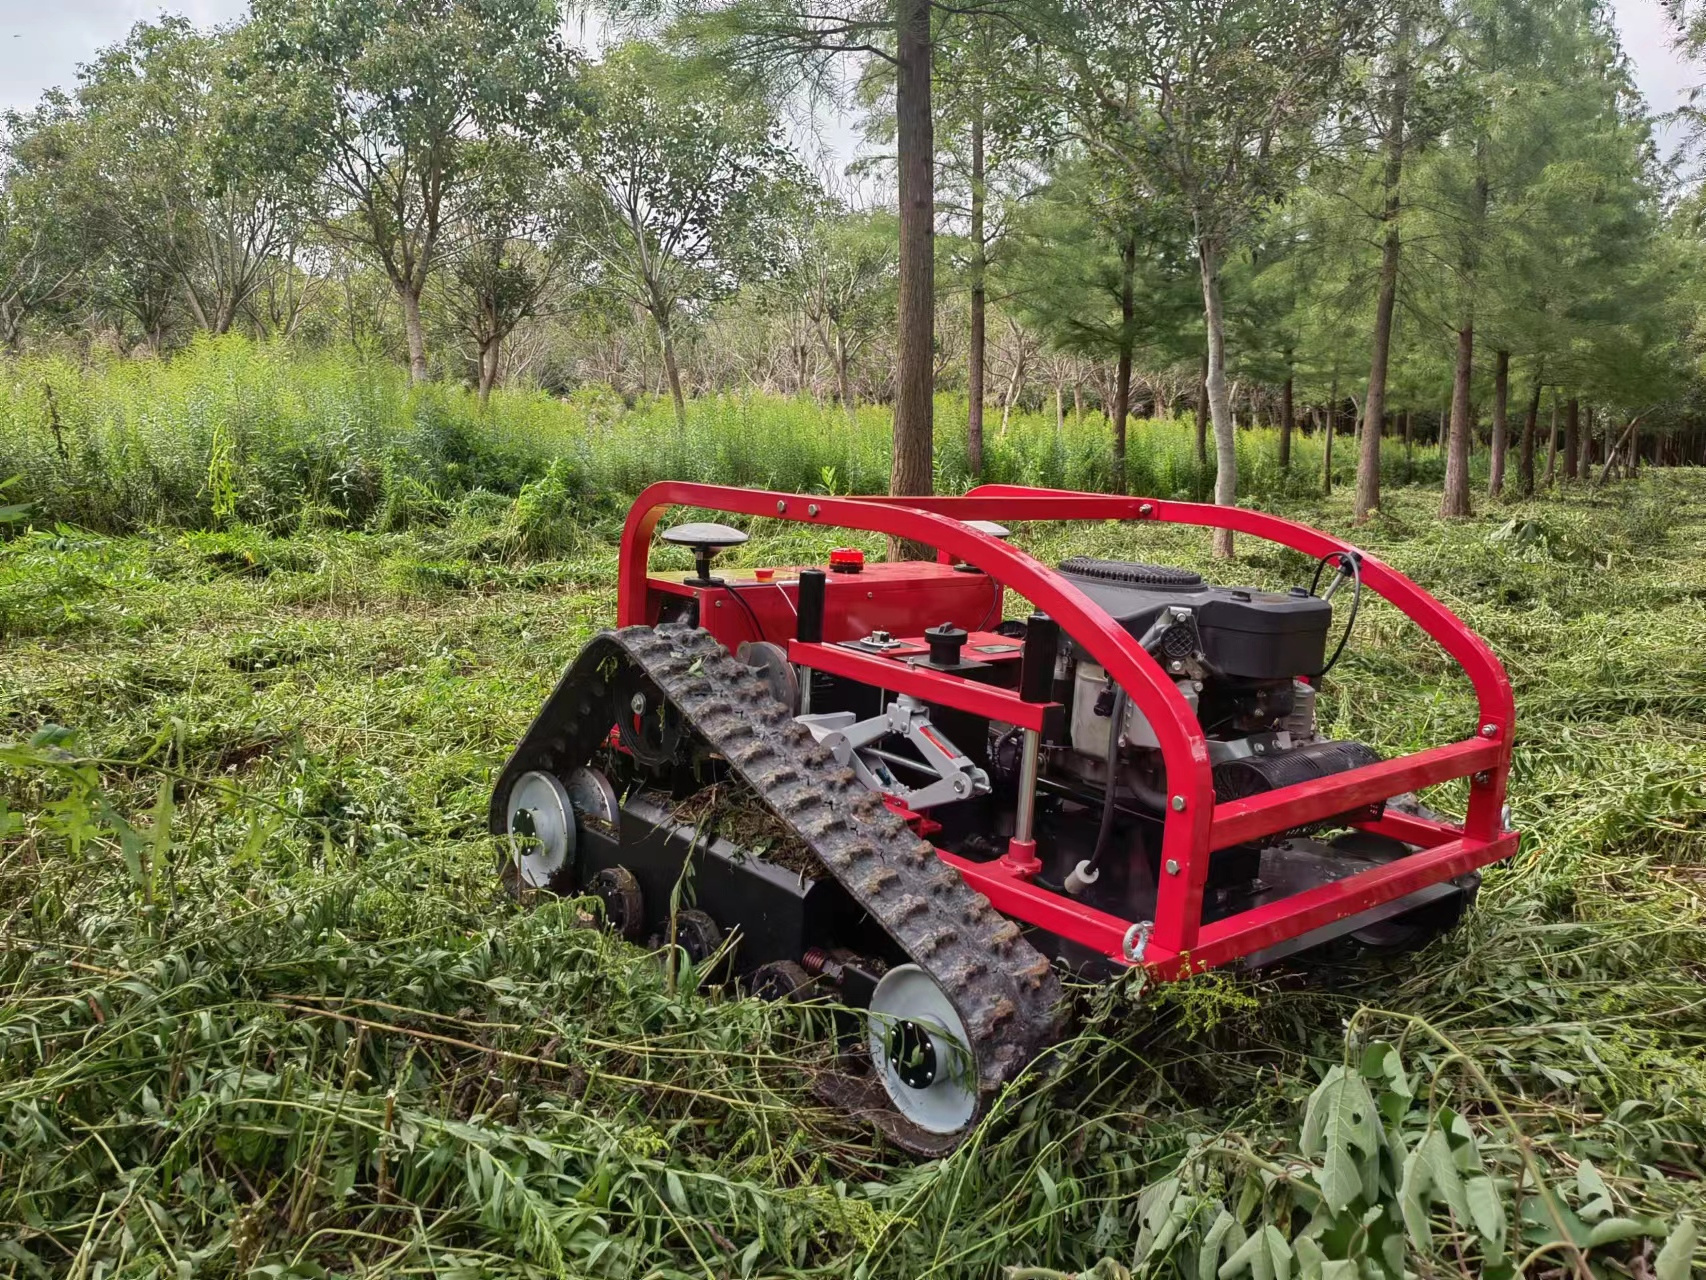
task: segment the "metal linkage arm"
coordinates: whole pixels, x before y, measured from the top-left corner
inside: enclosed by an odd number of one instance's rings
[[[868,789],[895,797],[915,812],[990,792],[989,777],[931,724],[927,705],[903,694],[890,703],[883,715],[859,722],[851,711],[796,717],[842,764],[850,766]],[[891,735],[903,737],[921,753],[923,763],[877,749],[875,743]],[[915,789],[900,783],[886,765],[892,763],[935,775],[935,780]]]

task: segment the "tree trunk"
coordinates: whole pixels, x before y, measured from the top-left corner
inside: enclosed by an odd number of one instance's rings
[[[1293,395],[1293,377],[1288,368],[1288,372],[1281,389],[1281,430],[1279,446],[1279,465],[1282,472],[1288,472],[1290,466],[1292,437],[1295,427]]]
[[[1012,325],[1016,348],[1014,362],[1006,392],[1004,397],[999,435],[1004,439],[1009,426],[1012,412],[1017,400],[1023,392],[1025,368],[1025,355],[1022,336],[1017,329],[1017,325]]]
[[[1338,391],[1339,385],[1337,368],[1335,368],[1330,390],[1329,401],[1326,411],[1321,491],[1323,496],[1331,496],[1333,484],[1332,456],[1336,424],[1339,408]]]
[[[1599,476],[1596,487],[1605,484],[1616,465],[1623,446],[1631,440],[1637,430],[1640,419],[1639,415],[1631,421],[1620,439],[1615,438],[1615,420],[1608,415],[1607,420],[1607,439],[1608,445],[1602,471]]]
[[[1499,497],[1502,491],[1508,444],[1508,400],[1510,353],[1505,350],[1496,351],[1492,431],[1490,454],[1488,493],[1491,498]]]
[[[849,356],[845,335],[837,330],[834,346],[834,361],[840,399],[850,425],[857,425],[857,404],[850,377],[849,366]]]
[[[1399,213],[1399,182],[1401,177],[1403,89],[1394,85],[1393,125],[1389,125],[1384,181],[1386,196],[1382,216],[1385,224],[1370,373],[1365,403],[1352,517],[1356,523],[1364,523],[1379,505],[1381,428],[1385,410],[1385,396],[1400,253]],[[1403,41],[1404,24],[1401,20],[1399,40]]]
[[[1203,293],[1208,358],[1205,384],[1216,444],[1216,475],[1213,497],[1217,505],[1230,506],[1236,503],[1237,481],[1236,441],[1225,376],[1224,321],[1221,304],[1218,253],[1216,246],[1199,239],[1198,254]],[[1215,529],[1213,536],[1213,555],[1231,559],[1234,550],[1232,532],[1228,529]]]
[[[1199,468],[1206,468],[1207,462],[1206,445],[1210,412],[1209,408],[1207,387],[1208,357],[1206,349],[1201,362],[1195,406],[1195,457]]]
[[[1537,363],[1531,397],[1526,410],[1522,438],[1519,453],[1519,495],[1530,499],[1535,493],[1535,457],[1537,441],[1539,405],[1542,391],[1543,363]]]
[[[669,324],[666,320],[658,319],[657,325],[662,353],[662,359],[668,388],[671,394],[678,430],[685,432],[687,426],[685,400],[673,337]]]
[[[1122,346],[1118,359],[1112,411],[1113,465],[1112,488],[1117,493],[1126,493],[1126,440],[1133,355],[1128,343]]]
[[[1545,484],[1549,488],[1555,483],[1556,467],[1559,445],[1559,417],[1557,396],[1555,391],[1552,401],[1550,419],[1550,428],[1547,461],[1545,475]]]
[[[429,374],[423,325],[420,310],[420,292],[406,282],[395,284],[404,320],[405,334],[410,363],[411,381],[418,384],[428,380]]]
[[[1467,516],[1471,514],[1468,486],[1469,435],[1471,428],[1469,399],[1473,360],[1473,323],[1468,322],[1458,330],[1451,413],[1441,514],[1445,518]]]
[[[897,60],[896,103],[899,209],[898,294],[898,347],[890,493],[895,495],[928,494],[933,491],[933,378],[934,254],[933,128],[931,98],[932,45],[930,0],[896,0]],[[891,538],[890,558],[914,558],[929,554],[930,549],[903,544]]]
[[[1471,514],[1468,478],[1474,424],[1471,413],[1470,398],[1474,348],[1474,324],[1480,249],[1479,234],[1484,224],[1489,202],[1490,183],[1486,165],[1486,139],[1477,137],[1474,150],[1475,179],[1473,204],[1461,275],[1465,293],[1461,323],[1457,331],[1457,346],[1452,393],[1451,414],[1441,514],[1443,518],[1464,517]]]
[[[1404,449],[1405,453],[1404,478],[1406,485],[1411,481],[1413,474],[1413,411],[1406,408],[1403,412],[1403,424],[1402,428]]]
[[[501,339],[495,337],[486,342],[482,343],[480,349],[480,372],[478,388],[478,403],[482,410],[488,406],[490,394],[498,378],[501,346]]]
[[[1064,383],[1057,381],[1054,388],[1055,414],[1055,432],[1057,440],[1063,435],[1065,420],[1064,395]]]
[[[1074,426],[1081,426],[1083,419],[1083,395],[1081,383],[1075,381],[1073,385],[1074,420]]]
[[[1567,402],[1565,418],[1565,428],[1562,446],[1565,480],[1573,480],[1577,478],[1580,449],[1580,418],[1579,399],[1573,396]]]
[[[1131,324],[1135,316],[1135,269],[1137,243],[1134,232],[1122,247],[1121,310],[1122,323],[1113,415],[1114,461],[1114,490],[1122,494],[1127,491],[1126,467],[1127,455],[1127,419],[1130,408],[1130,391],[1133,357]]]
[[[973,105],[971,128],[970,257],[970,327],[968,361],[968,469],[974,479],[982,477],[984,444],[983,437],[986,343],[985,172],[983,102],[978,94]]]

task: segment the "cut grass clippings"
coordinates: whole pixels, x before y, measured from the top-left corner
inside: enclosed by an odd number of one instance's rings
[[[608,1277],[1097,1275],[1328,1275],[1332,1259],[1360,1258],[1360,1273],[1682,1276],[1706,1191],[1706,645],[1706,476],[1657,474],[1441,525],[1435,493],[1399,488],[1357,540],[1440,596],[1498,649],[1518,689],[1519,738],[1510,798],[1525,844],[1510,866],[1491,869],[1471,921],[1418,955],[1079,994],[1084,1027],[948,1161],[915,1165],[813,1101],[808,1077],[823,1053],[818,1011],[673,988],[656,960],[589,929],[574,902],[513,903],[500,889],[483,814],[493,773],[580,645],[614,615],[614,549],[595,528],[546,550],[515,547],[513,500],[391,531],[150,528],[124,537],[48,528],[0,542],[0,982],[0,1269],[21,1276],[559,1275]],[[1321,702],[1328,729],[1395,752],[1462,735],[1475,719],[1467,685],[1390,610],[1369,607]],[[1209,564],[1200,533],[1100,525],[1015,532],[1041,556],[1086,552],[1180,563],[1263,585],[1299,580],[1302,562],[1244,539],[1237,569]],[[758,522],[747,560],[821,553],[820,535]],[[1285,514],[1349,532],[1345,502],[1291,498]]]

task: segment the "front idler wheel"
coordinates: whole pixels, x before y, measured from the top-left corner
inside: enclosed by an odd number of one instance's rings
[[[966,1127],[976,1114],[978,1101],[975,1064],[963,1022],[944,992],[922,968],[909,964],[890,969],[875,986],[868,1012],[869,1047],[872,1065],[898,1112],[919,1128],[934,1134],[953,1134]]]
[[[540,890],[562,894],[570,888],[576,840],[575,811],[566,787],[552,774],[535,771],[521,775],[510,792],[507,823],[507,856],[503,879],[512,892]]]

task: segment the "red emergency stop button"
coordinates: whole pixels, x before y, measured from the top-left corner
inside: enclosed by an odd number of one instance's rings
[[[864,553],[856,548],[838,548],[830,551],[829,566],[833,573],[860,573],[864,566]]]

